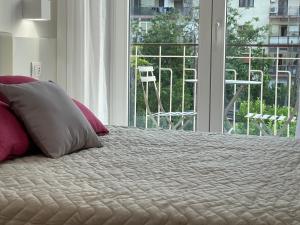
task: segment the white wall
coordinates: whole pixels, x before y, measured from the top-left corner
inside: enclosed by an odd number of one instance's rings
[[[10,33],[0,32],[0,74],[11,74],[12,72],[12,38]]]
[[[270,1],[268,0],[255,0],[254,3],[254,7],[247,8],[241,7],[240,9],[239,4],[239,0],[230,0],[228,1],[229,6],[230,6],[237,9],[241,16],[241,18],[239,22],[240,24],[244,24],[246,21],[250,21],[253,17],[258,17],[259,19],[260,20],[254,24],[258,27],[264,26],[269,24],[269,17]]]
[[[30,75],[30,63],[34,61],[40,61],[42,64],[42,70],[41,79],[46,80],[50,79],[56,81],[56,17],[57,5],[56,0],[51,0],[51,21],[34,21],[24,20],[22,17],[22,0],[0,0],[0,32],[7,32],[12,34],[12,55],[13,60],[12,65],[13,65],[12,72],[14,74]]]
[[[245,22],[250,21],[254,18],[258,18],[258,21],[253,21],[254,26],[259,27],[267,26],[270,22],[269,17],[270,4],[270,0],[254,0],[254,7],[244,8],[246,7],[239,7],[239,0],[228,0],[228,5],[233,8],[238,9],[238,11],[241,17],[239,21],[238,21],[240,25],[244,24]],[[268,37],[265,37],[263,41],[263,42],[268,43]]]

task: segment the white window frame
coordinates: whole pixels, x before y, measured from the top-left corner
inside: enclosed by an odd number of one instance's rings
[[[212,1],[203,1],[200,10],[199,36],[201,41],[199,43],[199,52],[204,54],[199,54],[198,61],[198,85],[197,90],[198,88],[197,95],[197,131],[208,132],[210,131],[210,100],[211,78],[211,62],[212,56],[211,52],[212,44],[211,34],[212,26],[211,19],[207,19],[212,17],[213,3]]]
[[[212,46],[211,53],[212,51],[211,64],[211,75],[210,98],[210,132],[223,132],[224,106],[224,95],[225,73],[225,54],[226,22],[226,8],[227,0],[213,0],[212,28],[211,36],[212,42]]]
[[[226,0],[202,0],[200,8],[200,24],[199,35],[200,39],[199,44],[198,82],[197,109],[198,114],[197,121],[197,130],[205,132],[223,132],[224,100],[224,90],[225,48]],[[209,20],[206,18],[212,18]]]

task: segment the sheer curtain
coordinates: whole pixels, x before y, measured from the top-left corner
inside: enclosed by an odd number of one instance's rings
[[[57,36],[58,42],[58,82],[61,83],[72,97],[81,101],[89,107],[104,123],[108,122],[108,93],[109,55],[109,21],[108,16],[109,0],[58,0],[58,32]]]
[[[296,107],[298,107],[297,123],[296,128],[296,140],[300,141],[300,83],[298,79],[297,84],[297,96]]]

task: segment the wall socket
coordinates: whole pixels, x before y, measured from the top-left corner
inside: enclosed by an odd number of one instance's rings
[[[40,79],[41,75],[41,62],[31,62],[31,77],[32,77],[36,79]]]

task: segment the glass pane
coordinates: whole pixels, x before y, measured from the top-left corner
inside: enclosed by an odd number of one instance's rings
[[[150,128],[155,127],[160,127],[170,129],[177,129],[194,130],[196,123],[196,98],[197,64],[198,56],[197,51],[199,19],[199,0],[131,0],[130,11],[130,38],[131,42],[130,49],[130,102],[130,125],[133,126]]]
[[[238,0],[228,0],[227,13],[226,56],[225,96],[224,103],[225,107],[224,120],[224,131],[233,134],[260,135],[274,135],[286,137],[294,137],[297,118],[297,95],[300,72],[299,62],[300,58],[300,34],[299,30],[300,22],[300,0],[265,0],[243,1],[242,6]]]

